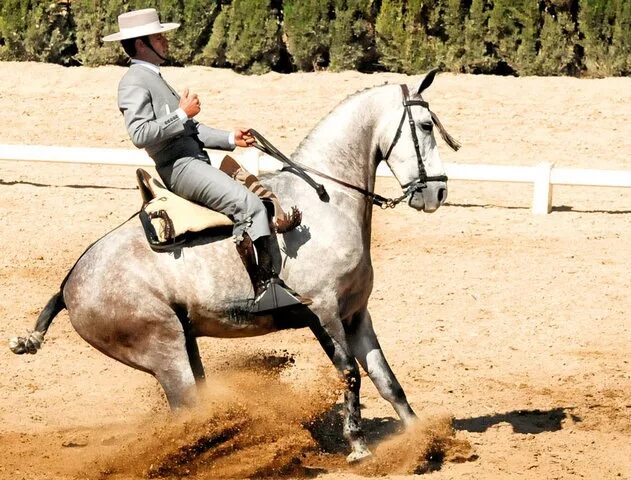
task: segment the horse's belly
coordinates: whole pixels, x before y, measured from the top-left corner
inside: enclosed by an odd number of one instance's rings
[[[192,333],[196,336],[204,336],[220,338],[236,338],[258,336],[274,332],[279,330],[274,321],[272,315],[262,316],[257,316],[249,314],[245,309],[239,308],[235,308],[221,314],[210,314],[207,312],[193,311],[189,312],[189,317],[192,329]]]

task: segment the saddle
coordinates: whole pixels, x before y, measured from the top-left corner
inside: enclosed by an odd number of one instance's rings
[[[223,214],[180,197],[167,189],[163,184],[140,167],[136,172],[137,179],[143,203],[139,216],[149,243],[154,250],[167,250],[185,243],[193,234],[207,230],[230,227],[235,224],[230,218]],[[261,198],[265,205],[270,217],[271,226],[277,233],[284,233],[292,230],[301,224],[302,214],[296,207],[292,207],[288,213],[284,212],[276,195],[261,185],[257,177],[246,170],[233,158],[226,155],[220,165],[220,169]]]

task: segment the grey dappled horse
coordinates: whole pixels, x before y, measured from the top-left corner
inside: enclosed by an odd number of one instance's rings
[[[17,353],[35,353],[55,315],[67,307],[72,325],[83,339],[105,354],[125,364],[154,375],[164,389],[171,408],[190,405],[197,400],[196,382],[204,380],[204,372],[195,337],[246,337],[269,333],[284,328],[310,327],[347,385],[344,397],[344,434],[353,449],[348,458],[352,462],[370,454],[361,430],[359,362],[381,394],[390,403],[406,426],[415,420],[415,414],[385,358],[374,331],[367,306],[374,279],[370,253],[372,202],[364,195],[319,175],[331,198],[326,202],[320,201],[315,191],[296,175],[286,171],[272,174],[263,181],[287,205],[298,205],[303,213],[302,227],[279,237],[283,278],[299,292],[312,299],[314,304],[271,316],[234,315],[235,306],[252,297],[252,285],[230,236],[204,236],[171,253],[151,251],[137,218],[129,221],[92,245],[76,263],[57,294],[51,298],[37,321],[35,331],[27,338],[11,339],[11,349]],[[350,96],[325,117],[298,147],[291,160],[367,190],[374,189],[377,163],[385,158],[396,178],[410,196],[408,205],[420,211],[433,212],[446,200],[446,180],[432,129],[434,124],[444,130],[419,94],[433,82],[434,70],[425,76],[405,104],[407,86],[387,85],[371,88]]]

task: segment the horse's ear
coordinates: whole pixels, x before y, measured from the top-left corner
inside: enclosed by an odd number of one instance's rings
[[[439,71],[439,70],[440,69],[436,68],[431,70],[425,75],[418,88],[417,95],[421,95],[423,91],[430,87],[436,75]]]

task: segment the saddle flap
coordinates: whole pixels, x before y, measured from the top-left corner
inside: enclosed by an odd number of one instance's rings
[[[187,232],[199,232],[209,228],[232,226],[233,222],[226,215],[209,209],[178,196],[167,189],[157,180],[144,170],[139,168],[136,172],[139,187],[143,201],[143,209],[146,213],[154,232],[157,241],[167,243]]]
[[[155,198],[148,203],[145,207],[145,211],[150,214],[166,211],[173,224],[173,235],[176,237],[186,232],[199,232],[208,228],[224,226],[232,226],[233,222],[225,215],[219,212],[214,211],[180,197],[165,189],[156,186],[156,182],[152,178],[152,182],[157,194]],[[153,220],[160,221],[160,217]]]

